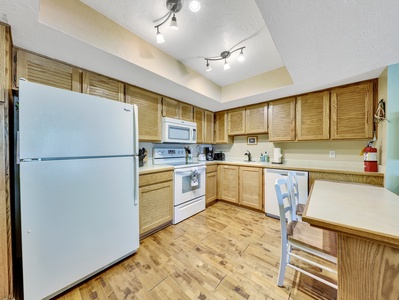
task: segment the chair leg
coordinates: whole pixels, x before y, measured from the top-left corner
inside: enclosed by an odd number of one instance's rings
[[[286,244],[288,243],[282,243],[281,255],[280,259],[280,263],[278,279],[277,285],[281,287],[282,285],[283,287],[285,275],[287,262],[287,246],[289,247],[291,247]]]

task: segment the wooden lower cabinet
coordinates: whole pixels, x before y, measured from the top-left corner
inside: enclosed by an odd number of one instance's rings
[[[238,166],[226,165],[219,165],[218,167],[219,185],[218,183],[219,191],[219,199],[227,201],[234,203],[239,203],[238,198],[239,194],[238,193],[238,179],[239,173]]]
[[[213,201],[217,200],[217,165],[210,165],[212,166],[207,166],[206,179],[206,203],[207,205]]]
[[[168,171],[166,172],[160,172],[142,175],[140,175],[139,192],[139,203],[140,225],[140,238],[144,237],[154,232],[158,229],[161,229],[170,224],[173,219],[173,171]]]
[[[218,186],[219,192],[219,199],[238,204],[244,206],[261,210],[263,209],[263,168],[253,167],[245,167],[229,165],[219,165],[218,170],[219,182]]]
[[[239,167],[239,204],[245,206],[254,208],[262,210],[263,208],[263,175],[263,168],[251,167]]]

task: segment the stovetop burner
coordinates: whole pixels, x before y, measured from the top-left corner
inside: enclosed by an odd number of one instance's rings
[[[176,168],[184,168],[205,165],[205,162],[187,162],[186,157],[185,148],[153,148],[153,165],[166,165],[173,166]]]

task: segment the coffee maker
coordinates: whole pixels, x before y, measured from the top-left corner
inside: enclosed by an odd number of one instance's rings
[[[212,161],[213,159],[213,147],[205,147],[206,159],[208,161]]]

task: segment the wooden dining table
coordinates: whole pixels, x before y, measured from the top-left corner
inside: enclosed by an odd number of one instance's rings
[[[399,196],[385,188],[370,185],[316,180],[311,191],[302,219],[314,226],[336,232],[338,237],[337,261],[338,277],[338,299],[352,300],[381,299],[399,299]]]

